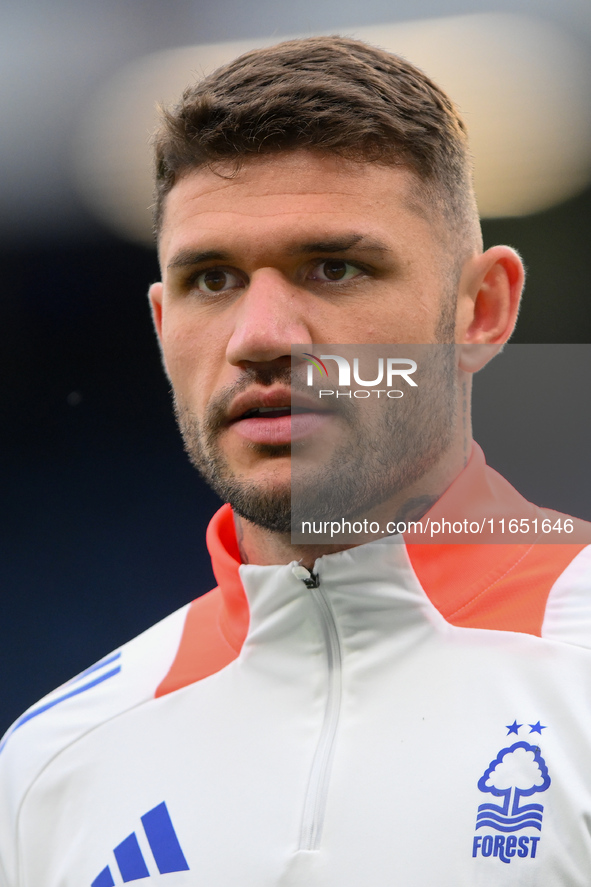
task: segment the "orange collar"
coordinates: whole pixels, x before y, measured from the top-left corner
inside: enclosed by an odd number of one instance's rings
[[[579,544],[418,544],[407,544],[407,553],[421,585],[433,604],[448,622],[458,627],[522,632],[540,636],[548,594],[554,583],[584,545]],[[164,695],[212,675],[235,660],[247,635],[249,620],[248,604],[239,575],[240,560],[231,507],[225,504],[213,518],[208,529],[207,542],[219,588],[193,601],[188,610],[182,636],[173,664],[156,691],[156,696]],[[480,448],[475,447],[468,465],[426,516],[434,520],[457,517],[475,519],[536,515],[544,517],[549,514],[528,503],[499,475],[487,466]],[[588,538],[590,524],[576,523],[584,527]]]
[[[488,628],[502,628],[539,634],[548,592],[559,574],[584,545],[514,543],[515,536],[507,536],[510,544],[461,544],[411,543],[407,547],[409,558],[421,584],[433,604],[448,621],[459,625]],[[423,519],[439,520],[443,518],[477,520],[516,516],[542,519],[546,514],[523,498],[502,476],[488,466],[479,445],[474,444],[470,460],[465,468]],[[224,505],[213,518],[208,528],[207,543],[215,575],[223,597],[223,630],[229,641],[239,650],[248,628],[248,606],[239,576],[240,557],[236,539],[232,511],[229,505]]]

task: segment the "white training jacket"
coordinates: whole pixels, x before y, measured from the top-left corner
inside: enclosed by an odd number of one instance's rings
[[[151,887],[492,887],[588,887],[591,883],[591,548],[580,545],[405,545],[386,538],[318,559],[312,576],[296,565],[240,566],[228,506],[214,518],[208,539],[220,588],[178,611],[45,698],[15,723],[0,746],[0,887],[112,887],[134,882]],[[482,487],[491,509],[500,495],[510,506],[518,495],[476,455],[456,483]]]

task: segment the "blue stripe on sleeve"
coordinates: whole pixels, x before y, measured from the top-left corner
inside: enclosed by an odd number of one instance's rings
[[[112,663],[121,657],[121,651],[117,651],[117,652],[101,660],[88,668],[67,682],[67,686],[78,682],[90,674]]]
[[[93,680],[83,685],[73,689],[63,695],[44,704],[22,715],[15,723],[0,745],[0,752],[1,752],[12,734],[24,724],[35,717],[66,700],[82,693],[88,690],[119,673],[121,670],[121,665],[119,665],[109,671],[97,677]]]

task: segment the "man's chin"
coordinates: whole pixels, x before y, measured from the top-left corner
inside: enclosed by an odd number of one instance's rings
[[[226,483],[224,491],[216,490],[239,516],[252,523],[269,531],[282,534],[291,534],[291,488],[271,488],[263,491],[260,486],[255,484],[245,484],[234,481]]]

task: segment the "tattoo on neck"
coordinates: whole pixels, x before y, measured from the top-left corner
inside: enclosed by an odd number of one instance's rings
[[[402,521],[406,522],[410,520],[418,520],[423,517],[438,500],[440,495],[424,495],[408,500],[396,514],[396,521]]]
[[[239,552],[243,564],[248,564],[249,560],[244,547],[244,531],[241,518],[238,515],[234,514],[234,521]]]

